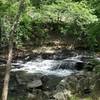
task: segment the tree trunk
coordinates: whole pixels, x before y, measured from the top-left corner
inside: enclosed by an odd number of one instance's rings
[[[5,100],[7,100],[8,92],[9,82],[10,78],[10,74],[11,64],[13,52],[13,46],[14,36],[15,38],[14,33],[17,27],[20,16],[23,8],[22,9],[24,2],[24,0],[21,0],[20,3],[18,12],[15,17],[15,20],[11,28],[11,31],[9,33],[9,51],[7,63],[6,68],[5,76],[4,81],[2,94],[2,98],[0,99]]]
[[[13,46],[12,42],[10,42],[9,47],[9,53],[7,62],[5,76],[4,81],[4,85],[2,93],[2,100],[7,100],[8,90],[9,81],[10,77],[10,71],[12,58]]]

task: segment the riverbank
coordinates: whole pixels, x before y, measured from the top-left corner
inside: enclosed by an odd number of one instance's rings
[[[23,65],[27,64],[26,68],[24,67],[26,66],[16,65],[13,67],[18,69],[22,68],[20,67],[27,69],[23,71],[22,70],[13,72],[11,72],[11,78],[9,88],[9,99],[7,100],[81,100],[98,100],[100,99],[99,95],[100,91],[100,86],[99,88],[100,82],[100,77],[99,73],[100,65],[99,63],[95,62],[94,58],[99,58],[99,54],[94,55],[94,53],[89,51],[83,50],[71,50],[63,46],[64,47],[48,46],[43,46],[41,47],[28,49],[22,48],[24,49],[16,49],[12,63],[17,64],[17,61],[23,61],[18,63],[22,63],[22,65]],[[62,77],[61,76],[45,74],[41,73],[28,73],[26,72],[30,69],[32,72],[37,70],[33,68],[37,68],[39,69],[44,68],[48,70],[48,65],[51,69],[52,66],[54,68],[49,70],[54,71],[55,71],[58,69],[62,70],[68,70],[71,68],[73,69],[71,69],[74,73],[69,74]],[[5,60],[7,59],[5,55],[0,55],[4,60],[2,60],[1,64],[0,71],[2,70],[2,72],[0,76],[0,90],[2,90],[2,86],[4,74],[5,67],[2,66],[6,63]],[[59,75],[65,74],[65,72],[64,71]],[[44,66],[42,67],[41,68],[41,63]],[[27,63],[30,62],[32,63]],[[56,63],[56,67],[55,65]],[[30,68],[31,66],[31,70]]]

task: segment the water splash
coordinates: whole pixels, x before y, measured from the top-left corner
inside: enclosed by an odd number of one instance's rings
[[[46,60],[39,58],[35,59],[37,60],[32,60],[25,63],[23,63],[20,61],[16,63],[13,63],[12,66],[19,66],[21,67],[16,67],[11,70],[12,71],[26,71],[28,73],[41,73],[45,75],[51,75],[62,76],[66,76],[71,74],[74,73],[75,70],[74,69],[75,64],[78,62],[83,62],[80,60],[81,56],[76,56],[74,57],[70,57],[66,59],[58,60]]]

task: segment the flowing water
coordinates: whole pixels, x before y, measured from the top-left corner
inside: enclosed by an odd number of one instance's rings
[[[73,57],[67,57],[69,58],[59,60],[51,59],[42,59],[41,57],[34,59],[36,60],[31,60],[24,63],[22,62],[24,61],[17,61],[17,63],[12,63],[12,67],[13,66],[11,71],[26,71],[28,73],[40,73],[46,75],[50,75],[63,76],[61,77],[69,75],[78,71],[75,69],[75,67],[77,63],[81,63],[84,61],[81,61],[81,56],[79,55],[77,55]],[[14,67],[15,66],[17,67]]]

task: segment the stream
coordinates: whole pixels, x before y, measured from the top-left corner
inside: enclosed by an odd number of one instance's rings
[[[91,84],[95,84],[95,77],[93,81],[91,81],[91,77],[94,77],[92,73],[91,70],[89,74],[88,71],[84,73],[84,66],[88,64],[89,68],[93,65],[90,64],[91,59],[95,59],[100,61],[100,57],[98,57],[94,56],[89,53],[82,53],[74,51],[76,52],[70,52],[66,51],[68,52],[59,52],[55,54],[46,54],[48,53],[40,54],[35,54],[28,55],[23,58],[19,59],[19,58],[12,62],[11,75],[11,77],[9,87],[9,95],[12,97],[17,98],[18,96],[18,100],[31,100],[31,99],[29,98],[36,98],[32,100],[60,100],[59,97],[63,98],[62,95],[66,92],[71,89],[71,91],[74,90],[76,94],[77,93],[81,90],[81,95],[84,91],[84,96],[90,93],[92,93],[91,86]],[[97,76],[97,77],[99,81],[99,76]],[[89,79],[89,81],[91,82],[87,83]],[[64,93],[64,88],[66,90]],[[66,100],[64,99],[60,99],[63,100]],[[100,81],[96,82],[99,83],[99,82]],[[24,95],[23,97],[21,96]],[[56,98],[54,99],[51,98]],[[90,70],[92,69],[88,69]],[[91,83],[92,82],[94,83]],[[61,88],[63,89],[60,89]]]
[[[17,61],[16,63],[12,63],[12,67],[13,66],[11,71],[24,71],[28,73],[40,73],[44,75],[54,75],[62,77],[65,76],[69,75],[73,73],[78,72],[77,67],[78,66],[82,67],[84,63],[81,59],[82,57],[82,55],[76,55],[78,56],[69,57],[65,59],[58,60],[52,59],[43,59],[40,57],[36,58],[35,60],[31,60],[24,63],[22,62],[24,61]]]

